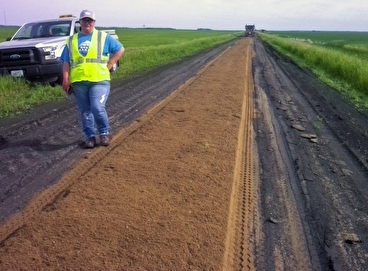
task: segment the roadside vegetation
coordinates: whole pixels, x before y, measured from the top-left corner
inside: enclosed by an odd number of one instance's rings
[[[262,40],[293,60],[301,66],[306,67],[316,74],[321,80],[339,91],[359,109],[364,110],[368,110],[368,33],[356,32],[281,32],[257,33]]]
[[[20,28],[17,26],[0,26],[0,42],[2,42],[6,40],[8,38],[14,35],[14,33]]]
[[[118,70],[118,73],[114,76],[121,78],[160,66],[166,65],[173,62],[178,61],[205,50],[216,46],[241,36],[243,33],[239,32],[219,31],[182,30],[164,29],[118,29],[116,32],[121,42],[126,49],[120,63],[123,68]]]
[[[117,72],[112,75],[112,80],[116,80],[124,78],[162,66],[185,59],[185,58],[196,54],[226,42],[237,38],[243,34],[242,32],[228,31],[221,31],[158,29],[139,29],[117,28],[116,32],[125,48],[125,52],[120,62],[120,67]],[[66,98],[61,86],[53,86],[31,83],[23,79],[13,78],[9,76],[0,77],[0,117],[15,115],[30,109],[34,106],[47,102]],[[12,36],[18,27],[10,28],[0,27],[0,42],[5,41],[7,37]]]

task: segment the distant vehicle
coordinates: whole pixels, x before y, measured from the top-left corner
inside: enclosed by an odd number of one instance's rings
[[[245,27],[245,35],[246,37],[249,36],[253,37],[254,35],[255,27],[254,23],[253,25],[250,25],[246,24]]]
[[[7,39],[7,41],[0,43],[0,75],[4,75],[8,74],[14,77],[23,77],[30,81],[35,81],[49,83],[62,83],[62,65],[60,57],[65,46],[67,38],[80,31],[80,24],[79,19],[71,15],[62,15],[57,19],[43,20],[27,23],[20,27],[13,37]],[[104,30],[114,38],[118,40],[115,30]],[[118,62],[110,71],[115,71],[119,65]]]

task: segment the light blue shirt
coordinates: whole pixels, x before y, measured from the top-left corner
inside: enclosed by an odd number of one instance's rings
[[[103,50],[103,55],[105,56],[109,55],[113,55],[123,47],[123,45],[118,41],[113,38],[108,34],[106,38]],[[81,54],[81,55],[86,56],[91,42],[92,37],[92,33],[84,35],[85,34],[79,33],[78,34],[78,49]],[[63,62],[67,62],[70,63],[69,54],[69,50],[68,46],[65,46],[63,51],[61,57],[60,57]]]

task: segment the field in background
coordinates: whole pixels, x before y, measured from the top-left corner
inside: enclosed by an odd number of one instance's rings
[[[320,45],[326,47],[326,48],[339,49],[343,52],[355,54],[361,57],[368,59],[368,32],[330,32],[318,31],[308,32],[300,31],[280,32],[276,31],[272,34],[276,34],[281,37],[289,38],[304,41],[310,42],[316,45]]]
[[[146,71],[156,67],[169,64],[183,59],[241,36],[243,32],[225,31],[187,30],[159,29],[117,29],[116,32],[118,34],[120,42],[123,44],[126,51],[120,63],[124,68],[119,70],[114,76],[119,78],[128,76],[142,71]]]
[[[315,31],[311,32],[297,31],[274,31],[267,33],[258,33],[259,37],[265,42],[269,44],[283,54],[288,56],[300,65],[308,68],[314,72],[322,81],[330,85],[342,93],[359,108],[363,110],[368,110],[368,33],[364,32],[321,32]]]
[[[179,43],[205,37],[216,37],[220,35],[243,35],[243,32],[228,31],[210,30],[187,30],[165,29],[154,29],[148,28],[144,29],[124,28],[101,28],[97,27],[97,29],[115,29],[118,36],[120,40],[126,48],[135,47],[142,47],[164,45],[175,43]],[[8,38],[14,35],[14,33],[20,28],[17,26],[4,26],[0,25],[0,42],[4,41]]]
[[[143,72],[178,61],[242,36],[243,32],[227,31],[201,30],[148,29],[115,28],[120,41],[125,46],[125,52],[120,62],[120,67],[117,72],[112,75],[112,80],[122,79],[138,73]],[[22,112],[31,108],[35,105],[55,100],[65,99],[65,95],[60,86],[52,87],[47,85],[31,84],[23,79],[16,79],[8,76],[6,77],[0,77],[0,117],[13,115]],[[17,27],[13,28],[12,33],[10,27],[0,27],[0,41],[4,41],[15,33]]]
[[[242,32],[227,31],[199,30],[186,30],[164,29],[141,29],[121,28],[117,28],[116,33],[119,37],[120,40],[126,48],[155,46],[173,44],[179,44],[185,42],[202,38],[217,37],[223,35],[242,35]]]
[[[351,43],[362,44],[368,44],[368,32],[345,32],[335,31],[337,32],[331,31],[272,31],[268,33],[279,35],[280,37],[293,38],[297,38],[307,40],[312,40],[313,42],[328,43],[336,41],[343,41]]]
[[[2,42],[6,40],[8,38],[13,36],[14,34],[19,28],[18,26],[1,26],[0,24],[0,42]]]

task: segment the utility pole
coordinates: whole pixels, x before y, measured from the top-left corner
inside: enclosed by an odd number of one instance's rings
[[[5,32],[6,38],[8,36],[7,31],[7,27],[6,16],[6,12],[4,9],[3,13],[4,17],[5,28]]]

